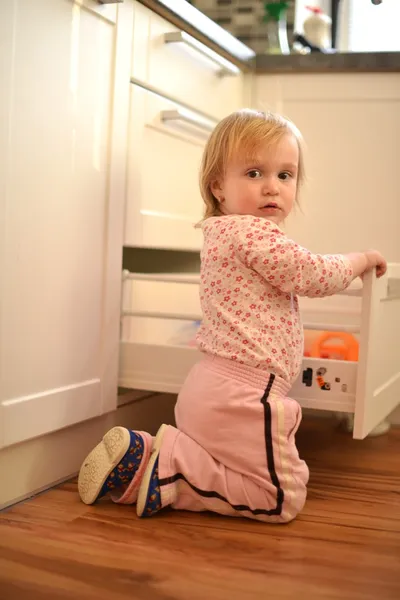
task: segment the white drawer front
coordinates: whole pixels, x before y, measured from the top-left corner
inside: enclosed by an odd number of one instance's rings
[[[179,116],[179,106],[136,85],[132,85],[128,167],[127,203],[124,245],[129,246],[175,249],[198,250],[202,241],[201,231],[193,227],[201,218],[203,210],[203,202],[199,193],[198,175],[203,149],[209,132],[203,126],[213,127],[213,122],[200,119],[200,127],[196,126],[198,115],[187,111],[182,114],[183,119],[163,121],[162,117],[168,110],[168,116]]]
[[[187,41],[178,42],[166,41],[165,36],[172,33],[179,34],[179,29],[145,7],[137,3],[135,5],[132,77],[185,104],[218,118],[222,118],[231,112],[242,107],[243,97],[243,76],[241,72],[221,75],[221,71],[229,68],[229,64],[218,65],[216,61],[224,59],[196,40],[192,43],[197,47],[190,46],[194,38],[183,34]],[[213,58],[204,54],[212,54]]]

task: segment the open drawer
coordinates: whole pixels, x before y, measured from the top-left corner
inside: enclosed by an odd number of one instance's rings
[[[315,300],[303,299],[301,303],[305,330],[310,331],[317,330],[350,332],[358,336],[359,343],[358,361],[333,360],[307,357],[303,358],[303,367],[290,393],[303,407],[324,410],[354,413],[354,438],[362,439],[400,403],[400,356],[396,350],[400,336],[400,265],[391,264],[385,276],[378,280],[372,272],[366,276],[362,285],[352,285],[343,295]],[[198,296],[199,276],[182,274],[134,274],[124,271],[123,276],[123,291],[122,332],[120,354],[120,383],[121,387],[173,393],[178,393],[183,382],[192,365],[202,357],[193,342],[197,323],[201,318]]]

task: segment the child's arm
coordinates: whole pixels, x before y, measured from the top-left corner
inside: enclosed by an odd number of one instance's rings
[[[242,222],[238,233],[240,241],[238,251],[242,260],[249,266],[265,278],[269,283],[283,292],[296,294],[301,296],[318,297],[333,295],[347,288],[353,279],[371,268],[378,267],[378,275],[382,275],[386,269],[386,262],[378,252],[374,251],[344,255],[340,254],[328,255],[314,254],[291,240],[272,222],[264,220],[257,220],[248,223]]]

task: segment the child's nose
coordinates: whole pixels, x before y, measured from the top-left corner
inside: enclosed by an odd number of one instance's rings
[[[264,180],[263,190],[262,191],[264,195],[277,195],[279,192],[278,182],[276,178],[274,177],[269,177]]]

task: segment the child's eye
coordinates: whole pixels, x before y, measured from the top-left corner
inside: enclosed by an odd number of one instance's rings
[[[284,181],[292,177],[291,173],[287,172],[283,172],[279,173],[279,179],[284,180]]]
[[[253,169],[249,171],[248,170],[247,175],[248,177],[254,179],[261,177],[261,171],[257,169]]]

